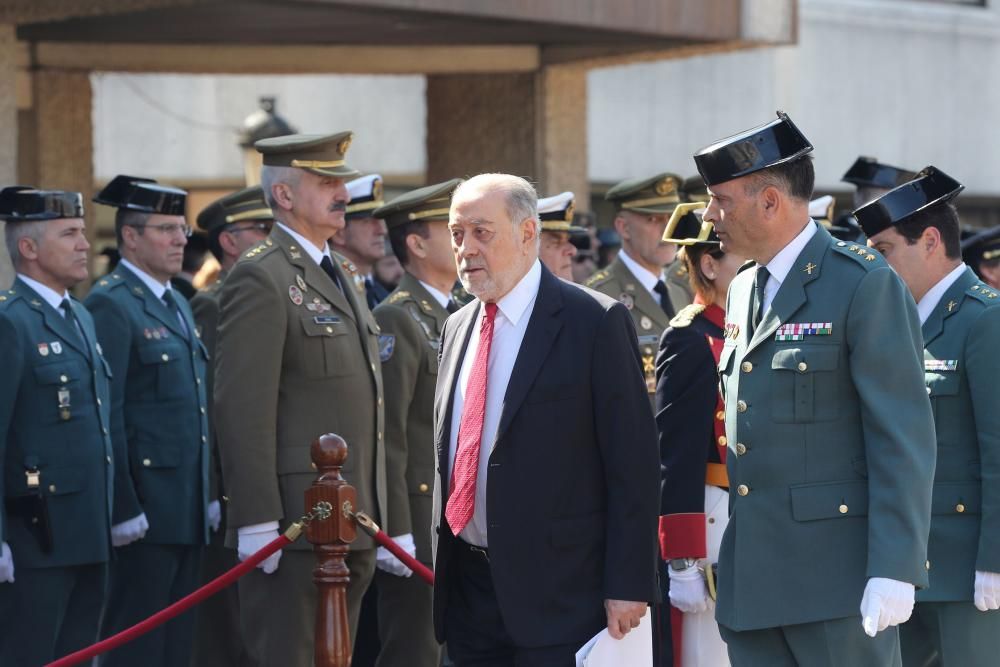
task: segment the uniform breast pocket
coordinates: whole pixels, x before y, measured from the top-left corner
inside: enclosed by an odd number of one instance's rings
[[[82,388],[80,384],[86,370],[77,360],[67,360],[35,366],[33,370],[35,380],[40,387],[42,399],[42,413],[51,417],[49,421],[54,422],[65,421],[69,419],[74,407],[74,400]]]
[[[358,363],[357,359],[352,361],[352,348],[357,347],[349,334],[352,323],[339,316],[330,315],[302,318],[304,338],[302,346],[303,364],[307,377],[317,379],[347,375]],[[358,359],[362,359],[360,347],[357,351]]]
[[[139,359],[146,372],[155,376],[156,396],[160,399],[177,399],[186,397],[191,389],[183,368],[182,362],[188,354],[184,348],[178,345],[160,343],[140,346],[138,352]]]
[[[770,399],[773,421],[781,423],[803,423],[834,420],[838,417],[835,374],[839,361],[839,346],[804,346],[777,350],[772,359],[772,389]]]
[[[938,372],[925,371],[925,382],[928,394],[931,399],[931,403],[935,418],[938,417],[940,399],[956,396],[960,392],[961,379],[958,372],[954,371]]]

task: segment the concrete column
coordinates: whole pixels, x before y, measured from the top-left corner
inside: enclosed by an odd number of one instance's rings
[[[510,173],[525,177],[535,183],[541,197],[570,189],[575,193],[577,210],[588,210],[589,194],[586,154],[586,77],[584,68],[560,65],[545,67],[533,73],[501,73],[466,75],[433,75],[427,77],[427,181],[437,182],[458,176],[469,176],[488,171]]]
[[[17,175],[17,143],[18,139],[16,79],[18,70],[15,31],[14,26],[3,23],[0,27],[0,186],[12,185],[16,183]],[[2,236],[4,223],[0,221],[0,289],[7,289],[13,280],[13,272]]]

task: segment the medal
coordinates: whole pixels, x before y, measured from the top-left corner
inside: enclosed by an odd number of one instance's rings
[[[62,353],[62,347],[61,342],[57,341],[53,341],[50,345],[52,352],[57,355]]]
[[[40,343],[37,345],[39,353],[43,358],[49,355],[49,347],[47,343]]]
[[[303,295],[301,290],[297,286],[293,285],[288,287],[288,292],[290,300],[297,306],[302,305],[303,301]]]
[[[652,321],[649,317],[644,315],[640,320],[640,325],[642,329],[647,330],[651,329],[653,325]]]
[[[299,288],[304,292],[308,290],[307,286],[302,276],[297,274],[296,277],[296,283]]]
[[[60,417],[63,421],[69,420],[71,416],[70,407],[70,393],[68,389],[63,387],[57,391],[59,413]]]
[[[634,306],[634,299],[631,294],[625,293],[619,295],[619,300],[628,310],[632,310]]]

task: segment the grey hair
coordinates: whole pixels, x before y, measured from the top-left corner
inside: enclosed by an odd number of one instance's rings
[[[283,166],[264,165],[260,170],[261,184],[267,204],[277,216],[280,210],[273,196],[273,186],[280,183],[287,184],[294,187],[299,183],[301,176],[301,171],[299,168]]]
[[[28,238],[33,240],[36,244],[40,244],[44,233],[46,220],[38,220],[40,221],[6,223],[4,233],[7,249],[14,269],[18,270],[23,259],[18,246],[21,239]]]
[[[516,226],[526,219],[531,219],[535,221],[538,232],[536,236],[536,250],[540,243],[541,233],[537,208],[538,196],[535,187],[527,180],[515,175],[496,173],[483,173],[466,180],[458,186],[452,196],[453,201],[457,199],[467,191],[487,192],[497,190],[505,192],[506,211],[512,223]]]

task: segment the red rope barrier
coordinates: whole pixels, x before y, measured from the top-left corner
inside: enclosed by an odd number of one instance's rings
[[[104,640],[50,663],[46,667],[71,667],[125,644],[150,631],[182,613],[228,586],[252,570],[261,562],[296,539],[302,528],[294,523],[286,532],[233,568],[202,587],[146,619]]]
[[[358,512],[353,515],[355,522],[360,526],[382,546],[388,550],[395,556],[407,567],[413,571],[429,585],[434,586],[434,573],[408,553],[383,531],[373,519],[364,512]]]

